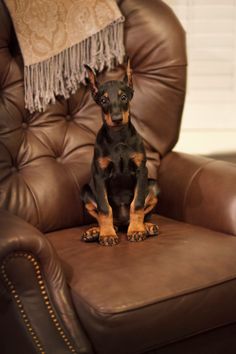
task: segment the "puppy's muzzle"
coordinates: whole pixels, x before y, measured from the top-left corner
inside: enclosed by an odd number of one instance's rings
[[[123,119],[122,115],[120,114],[115,114],[117,115],[113,115],[111,116],[112,120],[113,123],[118,124],[122,123]]]

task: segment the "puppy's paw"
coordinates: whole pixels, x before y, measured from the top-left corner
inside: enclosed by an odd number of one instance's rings
[[[113,246],[118,244],[119,243],[119,239],[117,235],[111,236],[102,236],[100,235],[99,239],[99,243],[104,246]]]
[[[93,227],[89,229],[83,233],[82,238],[81,236],[82,241],[87,242],[95,242],[99,240],[99,236],[100,232],[99,227]]]
[[[159,232],[159,228],[158,225],[151,223],[145,223],[145,227],[147,232],[147,236],[157,236]]]
[[[146,239],[147,233],[146,231],[133,231],[135,232],[128,233],[127,236],[128,241],[133,242],[137,242],[142,241]]]

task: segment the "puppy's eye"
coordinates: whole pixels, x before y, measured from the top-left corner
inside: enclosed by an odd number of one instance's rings
[[[108,98],[104,96],[103,95],[100,99],[100,103],[103,105],[104,105],[108,102]]]
[[[121,95],[121,100],[124,102],[128,101],[127,100],[127,96],[124,94]]]

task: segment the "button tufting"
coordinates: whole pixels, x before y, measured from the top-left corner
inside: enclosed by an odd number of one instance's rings
[[[18,171],[17,167],[13,166],[12,166],[10,170],[11,170],[12,174],[13,173]]]
[[[65,117],[66,121],[71,121],[72,120],[72,116],[70,115],[66,115]]]
[[[28,127],[28,124],[25,122],[22,123],[22,128],[25,129]]]
[[[56,157],[56,161],[60,163],[62,161],[61,157]]]

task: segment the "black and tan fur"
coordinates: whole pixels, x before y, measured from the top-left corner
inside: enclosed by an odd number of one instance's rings
[[[88,242],[98,240],[101,245],[113,245],[119,242],[117,231],[119,227],[127,226],[127,237],[129,241],[139,241],[143,240],[148,236],[156,235],[158,231],[158,227],[151,223],[146,222],[147,217],[155,206],[157,202],[157,186],[154,180],[148,180],[148,173],[146,165],[146,156],[144,146],[141,138],[135,129],[130,119],[130,102],[133,96],[132,75],[129,62],[128,63],[125,77],[123,81],[109,81],[99,85],[93,72],[87,65],[86,68],[88,75],[88,82],[95,102],[101,107],[103,120],[103,124],[97,135],[94,150],[94,155],[92,163],[91,180],[89,184],[84,186],[82,193],[82,198],[85,204],[87,210],[97,221],[99,227],[94,227],[85,232],[81,239]]]

